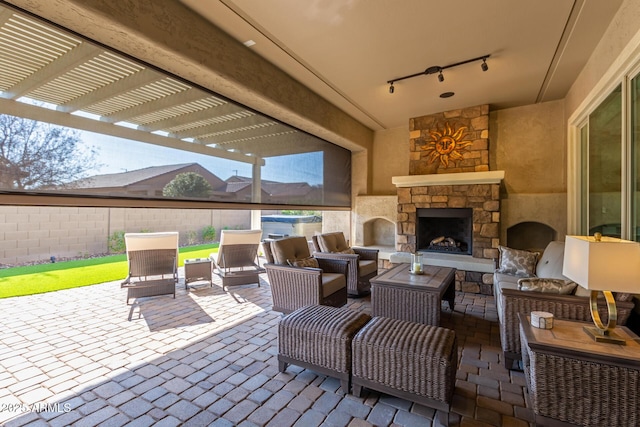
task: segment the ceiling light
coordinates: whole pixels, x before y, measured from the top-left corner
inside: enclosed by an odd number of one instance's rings
[[[488,70],[488,65],[486,61],[490,56],[490,54],[455,63],[444,66],[431,66],[427,68],[423,71],[405,76],[396,78],[392,80],[388,80],[387,83],[390,84],[389,93],[394,93],[394,88],[393,86],[394,82],[403,80],[423,75],[436,74],[437,72],[439,82],[444,82],[444,77],[442,71],[446,69],[455,67],[472,62],[478,61],[482,61],[481,68],[484,72]]]
[[[243,44],[247,47],[251,47],[255,45],[256,43],[255,41],[250,39],[250,40],[245,41]]]

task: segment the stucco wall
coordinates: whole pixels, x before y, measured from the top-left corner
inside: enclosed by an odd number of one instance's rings
[[[501,187],[501,242],[506,243],[506,232],[508,228],[521,222],[531,221],[546,224],[555,230],[559,239],[563,239],[567,231],[566,220],[567,211],[566,192],[566,149],[564,104],[562,100],[494,111],[490,115],[490,162],[491,170],[505,170],[505,177]]]
[[[578,109],[598,83],[606,74],[622,53],[627,50],[620,60],[623,64],[628,57],[629,50],[633,50],[635,46],[629,46],[630,42],[639,37],[640,27],[640,2],[636,0],[625,0],[592,54],[589,60],[565,97],[565,110],[567,119]]]
[[[396,195],[396,188],[392,181],[392,176],[405,176],[409,174],[409,119],[408,117],[406,126],[379,131],[375,132],[374,137],[371,174],[372,176],[372,187],[369,195]]]
[[[198,241],[202,227],[213,226],[218,231],[224,227],[235,228],[250,228],[250,211],[224,210],[197,210],[110,208],[40,207],[16,206],[0,206],[0,266],[47,260],[54,255],[57,259],[107,253],[109,236],[116,231],[134,232],[147,231],[179,231],[181,245],[189,244],[194,237]]]

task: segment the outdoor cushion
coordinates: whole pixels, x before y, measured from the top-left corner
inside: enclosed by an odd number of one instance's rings
[[[535,275],[535,269],[538,257],[538,253],[523,250],[519,250],[501,246],[499,246],[500,256],[500,263],[498,271],[502,273],[508,273],[520,276],[529,277]]]
[[[327,297],[341,289],[346,287],[346,279],[344,275],[339,273],[326,273],[326,272],[322,274],[322,289],[323,297]]]
[[[364,276],[368,275],[372,273],[377,273],[377,262],[373,260],[359,260],[358,265],[359,270],[359,274],[360,276]]]
[[[310,253],[308,244],[305,237],[290,237],[271,242],[271,249],[275,264],[288,265],[287,260],[298,260],[310,257]]]
[[[320,247],[321,252],[330,252],[337,253],[351,248],[348,245],[342,232],[335,232],[331,233],[327,233],[321,234],[317,236],[318,243]]]
[[[546,247],[541,257],[536,266],[536,277],[546,278],[567,279],[566,277],[562,275],[563,268],[564,250],[565,247],[564,242],[558,241],[551,241]]]
[[[572,294],[576,288],[577,284],[573,281],[567,280],[547,278],[526,278],[518,280],[518,289],[522,291],[540,292],[547,293],[554,293],[566,295]]]
[[[296,267],[311,268],[320,268],[317,259],[310,257],[301,259],[297,260],[287,260],[287,263],[292,266]]]

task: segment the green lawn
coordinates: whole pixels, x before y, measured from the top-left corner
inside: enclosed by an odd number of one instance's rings
[[[110,281],[123,280],[127,274],[126,254],[95,258],[61,262],[3,269],[0,270],[0,298],[28,295],[96,284]],[[179,266],[183,266],[185,259],[200,258],[207,258],[211,252],[217,252],[218,243],[212,244],[179,248]]]

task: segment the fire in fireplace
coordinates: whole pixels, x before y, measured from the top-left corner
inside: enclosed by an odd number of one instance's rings
[[[416,246],[419,251],[440,252],[469,255],[472,255],[473,229],[473,208],[418,208],[417,213]]]

